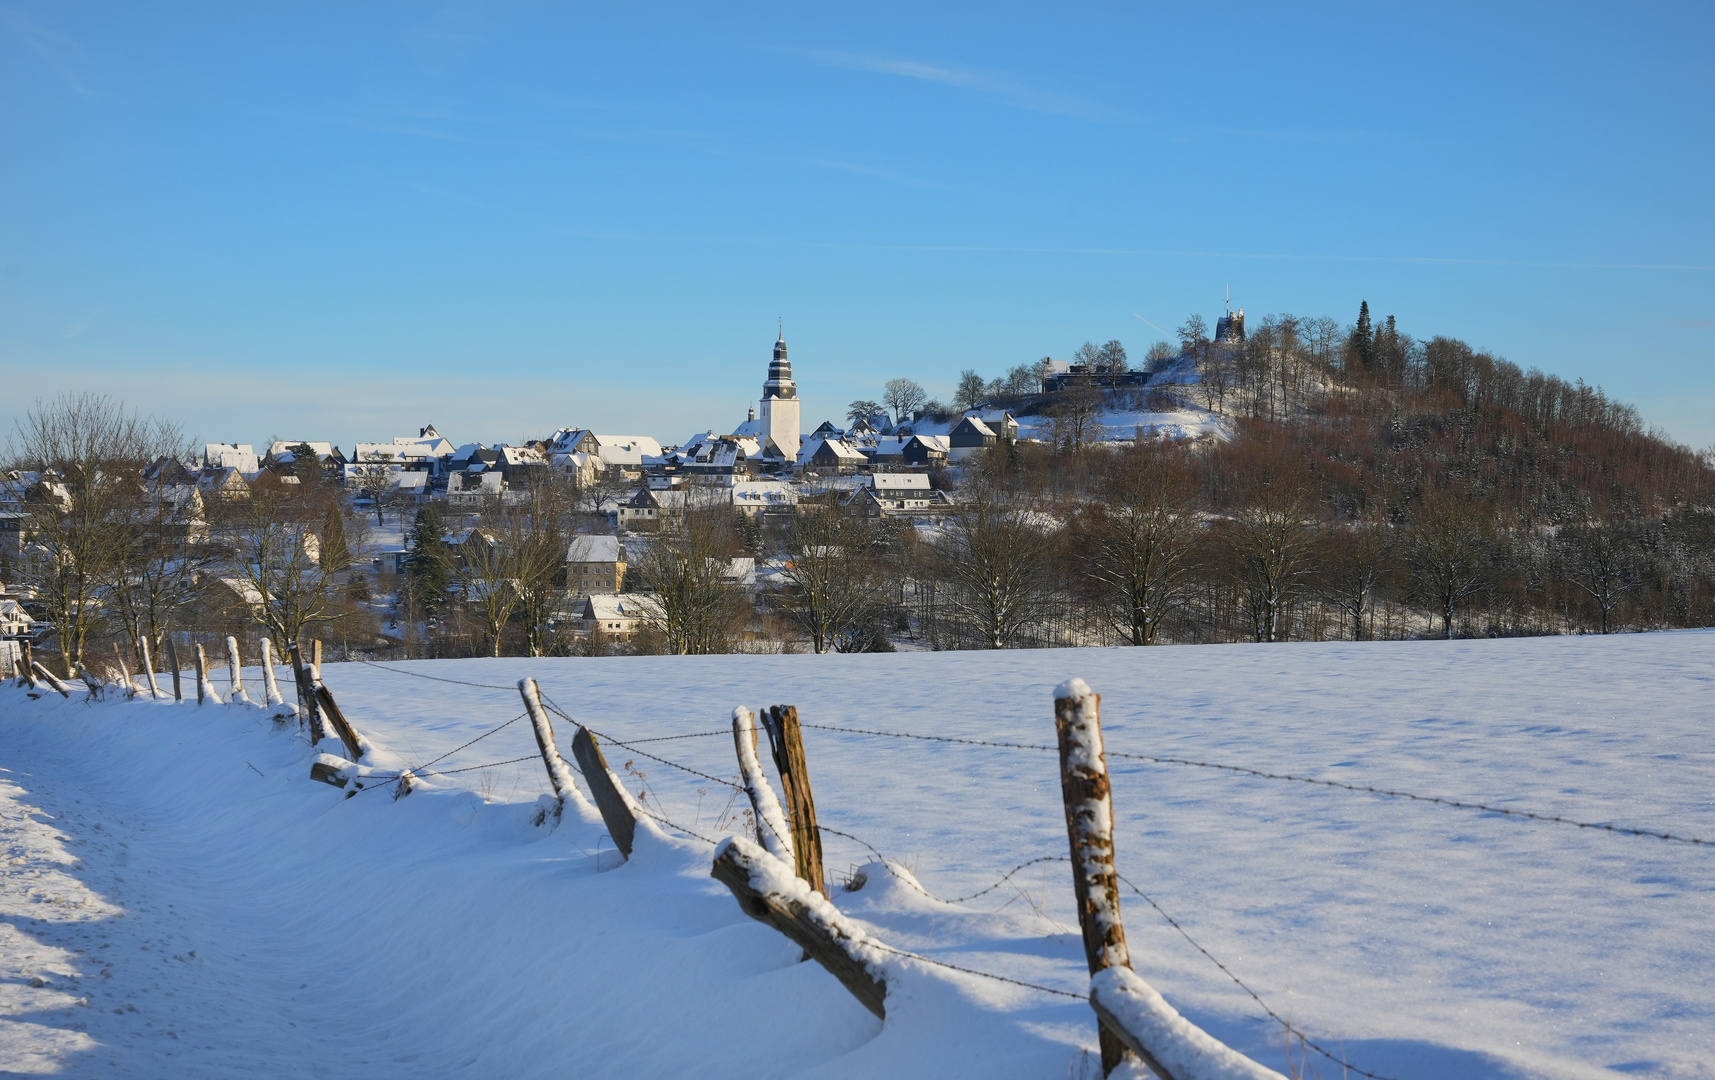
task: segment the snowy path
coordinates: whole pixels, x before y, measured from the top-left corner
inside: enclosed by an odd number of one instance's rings
[[[249,710],[28,700],[6,688],[0,706],[0,821],[9,861],[0,907],[0,1070],[86,1076],[298,1075],[407,1069],[422,1075],[1064,1076],[1093,1038],[1087,1006],[1015,987],[920,971],[905,979],[882,1026],[778,937],[746,920],[707,874],[707,844],[658,840],[617,872],[594,822],[571,820],[551,836],[526,824],[543,776],[534,762],[451,776],[399,803],[308,782],[308,749]],[[1715,754],[1709,708],[1715,633],[1604,638],[877,656],[464,661],[325,668],[329,686],[386,759],[421,763],[517,714],[513,679],[533,674],[551,698],[598,729],[625,739],[719,731],[733,703],[796,702],[806,723],[1036,743],[1050,742],[1048,687],[1076,673],[1101,692],[1109,749],[1259,767],[1715,837]],[[1275,1006],[1364,1068],[1398,1079],[1715,1075],[1715,851],[1196,769],[1114,761],[1121,869]],[[1053,754],[809,731],[805,735],[822,820],[916,866],[925,887],[942,896],[975,892],[1024,859],[1065,850]],[[1083,985],[1064,865],[1049,862],[959,909],[935,904],[871,866],[869,886],[838,901],[894,946],[1075,992]],[[1269,1065],[1284,1066],[1277,1026],[1143,903],[1128,894],[1125,913],[1137,968],[1192,1019]],[[614,748],[609,759],[673,819],[709,833],[729,794],[712,783]],[[636,745],[718,777],[734,772],[728,736]],[[531,753],[529,727],[519,722],[443,763],[454,769]],[[831,873],[873,859],[854,843],[829,837]],[[412,679],[404,671],[495,685],[490,689]]]

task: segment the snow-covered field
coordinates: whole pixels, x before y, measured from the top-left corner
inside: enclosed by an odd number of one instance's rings
[[[8,863],[0,894],[0,1071],[94,1077],[226,1077],[232,1075],[1050,1077],[1093,1075],[1094,1016],[1082,1001],[901,960],[883,1024],[778,934],[747,918],[709,873],[705,841],[647,837],[621,867],[597,820],[572,814],[553,832],[528,823],[546,780],[538,760],[449,775],[395,803],[386,788],[354,796],[308,780],[309,747],[248,708],[30,698],[0,687],[0,822]],[[736,772],[726,721],[734,704],[795,703],[805,723],[1051,745],[1051,687],[1076,674],[1102,693],[1108,750],[1202,760],[1381,786],[1715,839],[1715,750],[1709,700],[1715,633],[1597,638],[845,656],[480,660],[325,666],[324,677],[384,767],[426,762],[521,712],[514,680],[531,674],[563,709],[619,740],[722,732],[636,747],[722,778]],[[1190,767],[1113,759],[1120,870],[1275,1009],[1361,1069],[1397,1079],[1715,1075],[1715,850]],[[805,738],[820,819],[900,860],[937,897],[975,893],[1024,860],[1066,853],[1055,754],[811,730]],[[1077,994],[1087,989],[1066,863],[1042,862],[975,900],[947,906],[879,867],[836,903],[895,948]],[[1130,891],[1122,897],[1135,967],[1192,1020],[1273,1068],[1287,1069],[1278,1023]],[[713,838],[732,793],[718,784],[610,745],[609,760],[660,814]],[[450,770],[534,754],[522,720],[434,766]],[[827,865],[837,879],[875,856],[830,834]],[[1311,1056],[1307,1075],[1341,1076],[1339,1067]]]

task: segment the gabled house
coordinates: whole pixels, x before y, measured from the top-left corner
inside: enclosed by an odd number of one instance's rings
[[[522,487],[540,479],[545,475],[547,468],[546,459],[538,450],[527,447],[503,446],[495,447],[499,453],[496,465],[508,486]]]
[[[22,639],[32,636],[34,621],[17,599],[0,597],[0,679],[15,677],[22,673]],[[0,584],[0,592],[4,592],[4,586]]]
[[[742,481],[734,483],[731,488],[733,509],[752,517],[764,514],[785,514],[794,511],[799,501],[798,490],[791,484],[776,480]]]
[[[687,509],[694,510],[714,509],[731,504],[731,488],[698,485],[686,485],[659,491],[645,485],[630,498],[619,502],[616,519],[621,529],[657,529],[666,527],[683,516]]]
[[[205,499],[225,499],[248,498],[250,494],[250,485],[237,467],[206,467],[197,474],[196,486]]]
[[[914,435],[907,440],[902,449],[901,456],[905,464],[922,467],[943,464],[948,461],[950,452],[948,436]]]
[[[868,459],[856,448],[841,439],[813,438],[805,442],[797,461],[800,469],[811,469],[820,472],[854,471],[868,465]]]
[[[980,453],[1000,443],[1000,436],[988,424],[976,416],[967,415],[958,421],[946,437],[952,459],[958,461]]]
[[[296,466],[300,447],[307,447],[318,463],[324,475],[335,475],[349,462],[338,447],[328,442],[286,439],[273,441],[261,462],[265,469],[277,471],[293,471]]]
[[[575,597],[596,594],[616,594],[622,591],[626,567],[626,556],[623,544],[617,536],[601,535],[579,535],[572,538],[566,556],[566,573],[568,593]]]
[[[220,468],[232,468],[248,477],[252,476],[261,471],[261,463],[251,444],[231,444],[218,443],[205,445],[203,469]]]
[[[575,618],[577,631],[586,635],[598,631],[606,637],[619,643],[626,643],[645,625],[662,620],[663,614],[658,602],[646,594],[594,594],[585,598]]]
[[[845,505],[869,517],[904,515],[943,512],[952,505],[945,492],[931,488],[929,476],[923,473],[878,473],[868,478],[869,483],[854,492]]]
[[[491,471],[484,468],[475,471],[459,471],[449,475],[445,499],[450,506],[461,507],[481,506],[486,500],[499,498],[503,493],[502,475],[497,471]]]

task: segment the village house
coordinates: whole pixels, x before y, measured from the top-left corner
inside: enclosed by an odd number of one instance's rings
[[[943,512],[952,505],[945,492],[932,489],[929,476],[923,473],[877,473],[867,478],[868,483],[853,492],[846,505],[868,517],[892,516]]]
[[[907,440],[901,451],[901,457],[904,463],[911,466],[924,467],[944,464],[949,460],[950,450],[947,436],[923,435],[914,435]]]
[[[824,473],[852,472],[868,465],[868,458],[855,447],[841,439],[823,438],[813,438],[805,442],[797,462],[800,469]]]
[[[237,467],[215,467],[203,468],[196,476],[196,486],[206,500],[211,498],[216,500],[248,498],[251,492],[249,483]]]
[[[496,448],[499,453],[496,465],[508,486],[524,487],[543,478],[547,470],[546,460],[540,451],[527,447],[502,446]]]
[[[289,440],[274,440],[262,460],[263,469],[275,471],[294,471],[298,463],[299,447],[308,448],[325,476],[338,475],[349,461],[338,447],[328,442]]]
[[[593,594],[583,599],[575,617],[574,629],[585,636],[598,631],[610,640],[620,644],[628,643],[640,629],[652,622],[659,622],[663,616],[661,607],[653,598],[643,594]]]
[[[261,463],[251,444],[232,444],[216,443],[205,445],[202,465],[203,469],[229,468],[243,474],[245,478],[251,478],[261,471]]]
[[[577,535],[571,539],[566,557],[566,573],[568,593],[574,597],[605,593],[617,594],[622,591],[626,569],[626,557],[623,545],[617,536],[605,535]]]
[[[503,476],[497,471],[489,471],[485,468],[477,471],[460,471],[449,474],[445,498],[449,506],[467,508],[480,507],[485,501],[500,498],[503,491]]]
[[[631,498],[618,502],[617,523],[623,531],[650,531],[669,526],[682,517],[687,509],[697,510],[714,509],[731,505],[731,489],[699,485],[686,485],[659,491],[649,486],[641,487]]]
[[[732,485],[732,503],[735,510],[752,518],[764,514],[788,514],[793,512],[799,501],[797,489],[790,483],[776,480],[739,481]]]

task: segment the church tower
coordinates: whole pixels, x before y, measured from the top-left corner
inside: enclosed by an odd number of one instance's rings
[[[801,434],[800,402],[797,396],[782,331],[775,345],[767,379],[764,384],[761,402],[761,436],[764,442],[772,440],[785,457],[788,463],[795,461],[800,448]]]

